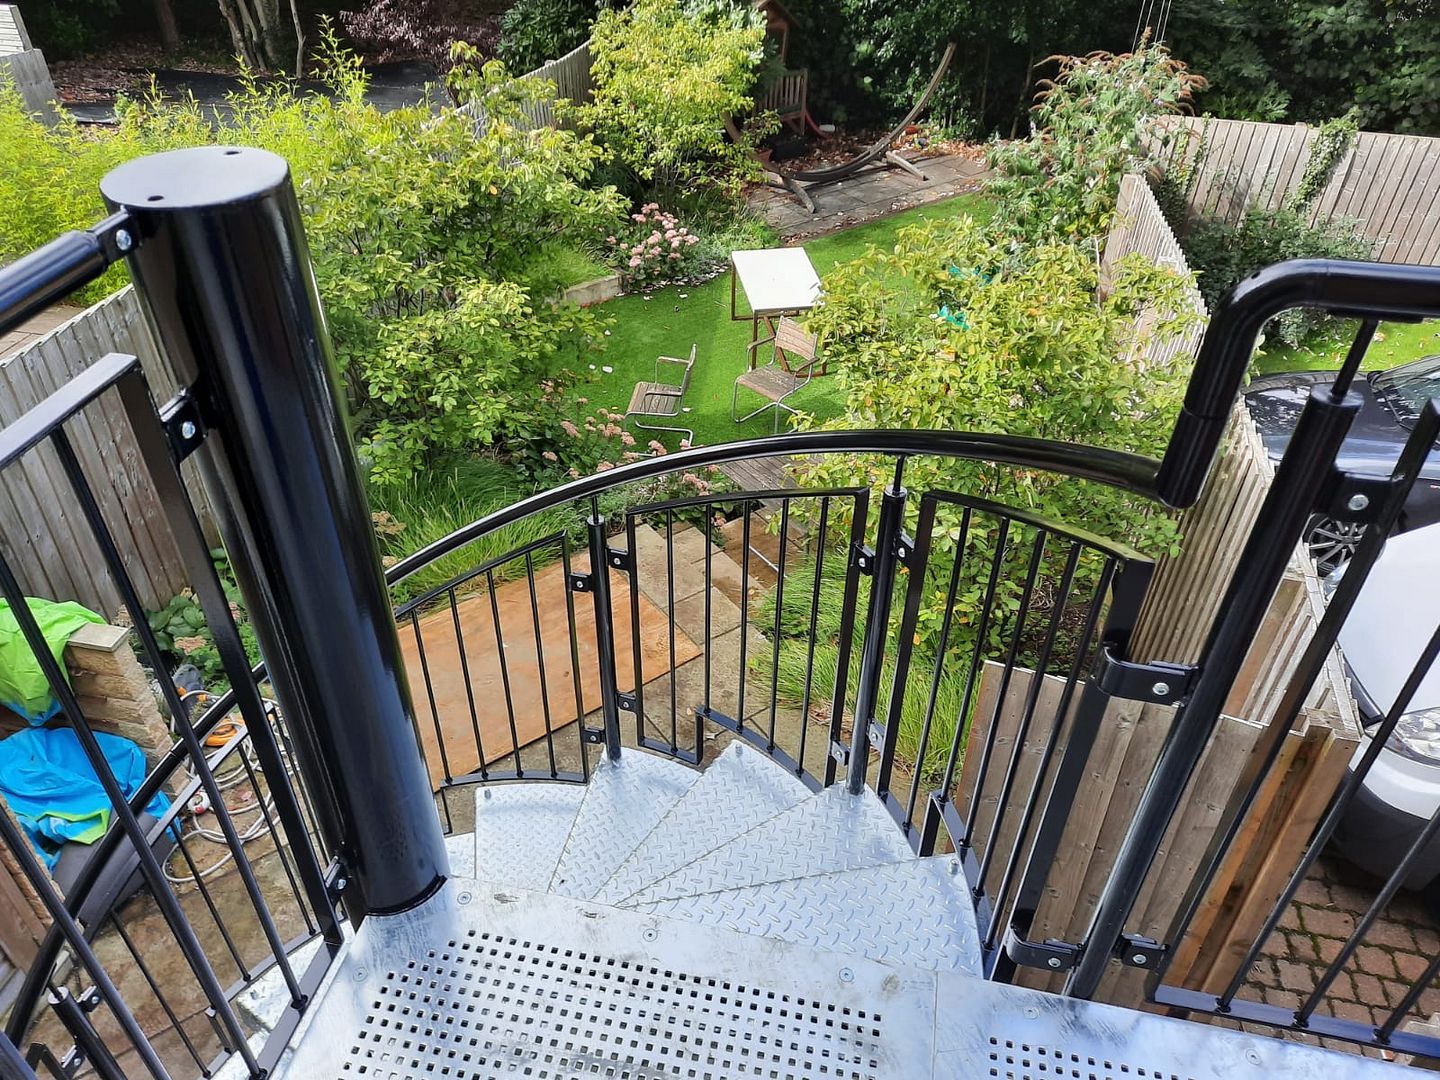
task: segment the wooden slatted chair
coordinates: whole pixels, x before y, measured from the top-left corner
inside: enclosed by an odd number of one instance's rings
[[[687,442],[693,442],[694,434],[692,429],[676,425],[645,423],[645,419],[675,419],[683,413],[684,399],[696,360],[697,345],[693,343],[688,359],[661,356],[656,359],[656,376],[654,382],[640,382],[636,384],[625,415],[627,420],[634,418],[634,427],[648,430],[674,432],[682,434]],[[679,383],[664,380],[661,375],[662,365],[680,366]]]
[[[811,378],[826,373],[825,363],[819,358],[817,337],[807,332],[796,321],[782,316],[775,331],[771,363],[747,370],[735,380],[732,390],[732,420],[741,423],[771,409],[775,414],[775,429],[778,433],[782,411],[793,414],[797,411],[786,400],[807,384]],[[742,387],[765,399],[765,403],[743,415],[739,415],[738,396]]]

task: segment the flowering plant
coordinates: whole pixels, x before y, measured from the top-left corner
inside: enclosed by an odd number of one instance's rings
[[[654,287],[673,281],[690,279],[703,271],[703,255],[698,246],[701,238],[679,223],[676,216],[651,202],[629,216],[613,235],[607,236],[606,243],[612,260],[619,268],[630,289]]]

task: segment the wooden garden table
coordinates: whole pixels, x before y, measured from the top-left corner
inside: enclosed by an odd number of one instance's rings
[[[731,319],[737,321],[750,320],[752,327],[751,341],[748,347],[748,369],[755,369],[758,348],[774,339],[776,318],[800,314],[814,307],[820,296],[821,282],[804,249],[793,247],[770,249],[732,251],[730,258],[732,269],[730,297]],[[744,293],[749,312],[746,316],[738,310],[737,284]],[[762,338],[760,331],[763,322],[768,336]]]

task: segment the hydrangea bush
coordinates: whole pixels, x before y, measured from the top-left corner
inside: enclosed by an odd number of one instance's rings
[[[680,223],[677,217],[652,201],[630,216],[616,232],[605,239],[612,263],[618,267],[630,289],[655,287],[672,281],[692,279],[704,273],[707,261],[698,236]]]

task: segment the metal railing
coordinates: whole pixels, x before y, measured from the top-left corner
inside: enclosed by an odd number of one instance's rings
[[[1116,955],[1144,956],[1157,1002],[1402,1049],[1440,1053],[1440,1043],[1399,1032],[1397,1015],[1370,1030],[1302,1008],[1288,1011],[1167,985],[1163,971],[1256,789],[1244,787],[1167,940],[1146,942],[1125,931],[1138,895],[1306,519],[1317,509],[1373,525],[1301,665],[1282,721],[1300,705],[1440,425],[1432,402],[1392,478],[1347,477],[1332,464],[1359,405],[1348,389],[1379,319],[1440,315],[1440,270],[1331,263],[1287,263],[1248,280],[1217,310],[1164,461],[1043,440],[959,432],[859,431],[786,435],[641,460],[531,496],[429,545],[389,571],[391,587],[530,516],[562,511],[555,529],[392,607],[384,589],[287,172],[278,158],[239,148],[212,148],[133,163],[105,181],[115,216],[0,272],[0,333],[125,255],[151,322],[187,390],[156,410],[133,357],[107,356],[0,434],[0,471],[44,441],[53,446],[126,604],[141,609],[65,433],[66,422],[102,393],[121,399],[188,565],[233,691],[193,723],[167,678],[158,679],[179,742],[134,798],[105,782],[117,822],[98,852],[131,859],[215,1029],[215,1054],[191,1040],[167,1058],[157,1036],[190,1019],[116,906],[77,922],[100,865],[63,899],[12,820],[0,814],[0,835],[56,924],[1,1046],[4,1075],[34,1076],[10,1051],[31,1039],[30,1061],[67,1076],[83,1059],[103,1077],[207,1072],[232,1053],[253,1078],[270,1072],[341,943],[337,904],[353,922],[424,904],[449,873],[432,795],[503,780],[586,781],[593,752],[616,758],[636,747],[700,765],[720,732],[745,739],[812,787],[873,788],[918,853],[957,852],[979,912],[989,974],[1008,979],[1027,966],[1066,974],[1065,994],[1091,998]],[[948,458],[1102,484],[1175,507],[1198,496],[1261,327],[1281,309],[1303,304],[1368,318],[1335,385],[1312,393],[1197,666],[1131,663],[1125,644],[1149,578],[1149,563],[1119,542],[958,491],[906,492],[917,458]],[[1176,704],[1177,714],[1081,941],[1030,941],[1031,921],[1108,702],[1120,698]],[[256,960],[244,953],[183,832],[177,841],[185,872],[169,874],[153,843],[173,831],[182,810],[146,830],[137,811],[183,768],[215,812],[219,836],[265,948]],[[850,483],[748,492],[663,490],[658,482],[747,458],[836,456],[880,459],[890,480],[876,500],[865,469]],[[266,706],[177,468],[193,452],[200,462],[279,708]],[[303,927],[287,934],[226,796],[229,781],[249,787]],[[0,585],[99,777],[109,777],[89,724],[26,607],[15,575],[0,559]],[[232,998],[267,965],[279,972],[289,1004],[282,1024],[255,1046]],[[116,983],[116,956],[161,1002],[158,1019]],[[233,707],[246,734],[209,756],[203,738]],[[1018,737],[1004,750],[994,723],[1002,701],[1018,700]],[[318,935],[329,946],[301,973],[289,958],[298,942]],[[141,619],[135,637],[155,672],[166,670],[155,636]],[[1306,858],[1312,860],[1358,781],[1348,779]],[[38,1037],[36,1011],[43,993],[65,1037]],[[78,993],[54,975],[61,943],[78,963]],[[1045,676],[1058,680],[1057,705],[1039,707]],[[1376,897],[1377,912],[1403,879],[1404,865]],[[219,940],[202,941],[198,918],[212,918]],[[939,624],[919,625],[938,592]],[[1413,1006],[1438,960],[1401,1004]],[[1394,729],[1404,694],[1372,746]],[[980,795],[999,799],[987,820]],[[1039,756],[1021,770],[1025,743]]]

